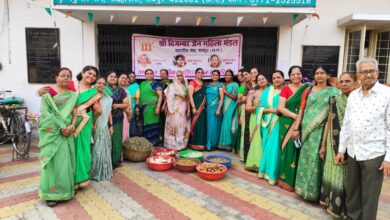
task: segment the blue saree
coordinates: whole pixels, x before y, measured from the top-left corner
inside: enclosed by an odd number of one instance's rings
[[[279,136],[279,116],[274,113],[263,114],[260,132],[261,132],[262,140],[263,156],[260,165],[258,177],[262,178],[266,178],[271,185],[275,185],[279,174],[279,160],[281,153],[280,149]],[[275,109],[278,107],[278,103],[280,94],[280,90],[275,90],[273,86],[271,86],[266,89],[262,95],[261,100],[261,108],[267,109],[271,108]]]
[[[221,89],[223,84],[219,82],[215,84],[208,83],[206,87],[206,116],[207,120],[206,124],[207,128],[207,135],[206,150],[213,150],[216,148],[219,141],[219,135],[215,134],[220,134],[222,117],[221,115],[217,116],[216,113],[220,100],[219,89]]]
[[[218,148],[222,149],[231,150],[233,142],[237,133],[238,127],[238,112],[236,106],[237,108],[237,100],[232,100],[227,94],[224,98],[223,109],[223,118],[221,128],[221,132],[219,141]],[[229,93],[237,96],[239,87],[237,83],[233,82],[226,86],[226,91]]]

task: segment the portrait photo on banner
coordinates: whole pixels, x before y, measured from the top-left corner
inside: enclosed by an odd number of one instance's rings
[[[195,76],[195,70],[200,67],[204,69],[204,78],[207,79],[211,77],[211,72],[216,69],[220,71],[222,77],[227,69],[231,69],[235,73],[241,68],[242,60],[242,34],[236,34],[198,38],[183,38],[160,36],[137,34],[132,34],[132,67],[138,78],[143,79],[145,69],[152,69],[155,73],[155,78],[160,78],[159,73],[160,69],[167,69],[169,74],[169,78],[173,78],[174,74],[177,70],[181,70],[185,75],[187,79],[193,79]]]

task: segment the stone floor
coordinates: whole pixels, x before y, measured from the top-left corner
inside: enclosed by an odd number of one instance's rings
[[[0,219],[132,219],[268,219],[332,219],[319,205],[303,201],[293,193],[288,192],[274,186],[269,186],[267,182],[261,180],[253,173],[245,172],[243,165],[236,156],[232,166],[223,180],[214,182],[204,181],[195,174],[181,173],[175,170],[163,172],[157,172],[149,170],[144,163],[135,163],[125,162],[123,167],[115,170],[114,176],[110,181],[96,182],[91,182],[90,186],[78,192],[75,198],[70,201],[58,204],[55,208],[48,208],[39,198],[37,194],[37,187],[39,180],[40,167],[38,158],[38,149],[33,147],[29,159],[11,162],[11,146],[0,146]],[[385,179],[379,206],[378,219],[390,219],[390,179]]]

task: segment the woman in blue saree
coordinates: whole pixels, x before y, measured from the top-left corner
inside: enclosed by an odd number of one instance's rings
[[[207,120],[206,124],[207,128],[206,149],[207,151],[214,150],[217,146],[219,141],[219,137],[221,126],[222,118],[221,114],[221,110],[223,103],[224,96],[222,88],[223,84],[217,80],[219,80],[220,74],[219,70],[214,70],[211,77],[213,82],[208,83],[206,87],[206,116]]]
[[[272,80],[273,84],[264,91],[261,97],[261,108],[263,108],[263,115],[260,129],[262,140],[263,156],[260,164],[258,176],[260,178],[264,178],[268,180],[270,185],[275,185],[278,177],[279,171],[280,146],[279,139],[279,116],[278,105],[280,93],[284,82],[284,75],[282,71],[275,71],[272,75]]]
[[[232,70],[227,70],[225,73],[225,79],[226,83],[225,83],[223,88],[223,92],[225,96],[223,106],[223,119],[221,127],[221,132],[218,147],[219,149],[232,150],[235,138],[237,134],[238,128],[238,120],[237,97],[239,88],[238,84],[232,81],[234,75]]]
[[[134,72],[131,72],[128,76],[129,80],[129,84],[126,88],[127,92],[128,92],[131,104],[132,109],[132,113],[130,123],[129,135],[131,137],[139,135],[143,132],[138,130],[137,129],[136,122],[136,118],[139,114],[139,102],[140,94],[139,85],[136,81],[136,76]]]

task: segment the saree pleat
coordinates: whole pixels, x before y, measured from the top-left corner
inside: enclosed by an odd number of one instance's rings
[[[263,109],[259,107],[257,107],[255,112],[252,113],[250,117],[249,127],[250,135],[249,133],[250,147],[247,156],[246,162],[245,169],[256,172],[258,172],[258,171],[263,154],[263,149],[261,145],[262,141],[260,132],[261,120],[262,122]]]
[[[96,120],[95,124],[94,139],[94,143],[92,149],[92,164],[90,174],[90,178],[94,180],[100,181],[109,179],[113,176],[111,155],[112,147],[111,136],[109,131],[108,122],[112,106],[112,98],[105,94],[101,98],[102,113]]]
[[[298,161],[300,149],[296,148],[293,141],[288,134],[290,128],[294,121],[293,119],[282,115],[279,120],[280,125],[279,130],[280,139],[281,147],[280,168],[279,173],[279,180],[278,182],[279,186],[289,191],[294,191],[296,172],[296,168]],[[305,84],[292,96],[286,101],[285,106],[288,110],[294,113],[298,114],[303,92],[309,85]]]
[[[220,100],[219,89],[222,88],[222,83],[219,82],[215,84],[214,85],[210,83],[206,86],[206,114],[207,122],[206,120],[207,131],[206,146],[206,150],[213,150],[217,147],[219,140],[219,136],[221,129],[222,116],[221,115],[217,116],[216,113]]]
[[[279,138],[279,116],[274,113],[269,113],[267,114],[263,114],[263,118],[260,129],[262,138],[263,157],[260,163],[259,173],[259,177],[263,177],[269,180],[271,184],[275,184],[278,178],[279,170],[280,147]],[[273,86],[271,86],[265,90],[261,98],[261,108],[270,108],[277,109],[278,105],[280,90],[275,90]]]
[[[227,94],[224,98],[223,111],[223,118],[221,126],[221,132],[219,140],[218,148],[228,150],[232,150],[234,146],[235,148],[234,142],[237,135],[238,129],[238,123],[237,104],[237,100],[232,100]],[[226,87],[227,92],[229,93],[237,96],[239,87],[237,83],[234,82],[229,84]]]
[[[255,111],[250,114],[248,134],[249,147],[246,159],[245,169],[251,171],[258,172],[258,170],[263,153],[263,150],[261,144],[262,140],[261,139],[260,126],[261,126],[263,111],[265,109],[260,107],[261,96],[264,91],[256,91],[251,95],[249,95],[248,99],[252,99],[253,105],[256,106]]]
[[[120,121],[118,122],[113,124],[112,146],[112,151],[111,155],[112,159],[112,167],[114,168],[118,167],[121,163],[122,159],[122,133],[123,125],[122,121]]]
[[[68,137],[62,136],[60,130],[70,125],[72,118],[72,112],[77,100],[77,94],[69,91],[51,97],[49,94],[42,95],[41,108],[40,107],[41,119],[39,125],[39,142],[38,146],[40,149],[39,159],[41,164],[41,173],[38,192],[39,196],[42,200],[55,200],[53,201],[67,200],[71,199],[74,195],[75,156],[74,141],[72,134]]]
[[[239,157],[241,161],[245,161],[244,151],[245,151],[244,147],[245,143],[245,133],[246,129],[245,128],[247,123],[246,122],[246,118],[245,103],[239,106],[240,114],[239,113],[241,125],[239,140]]]
[[[92,117],[92,111],[86,111],[89,118],[87,122],[84,126],[79,134],[75,139],[76,164],[76,168],[75,181],[76,184],[82,184],[87,181],[88,181],[91,164],[91,147],[92,125],[93,124]],[[97,92],[96,88],[91,88],[93,89],[86,90],[80,93],[76,105],[80,105],[84,103],[94,96]],[[77,117],[76,128],[83,119],[81,116]]]
[[[250,132],[252,128],[250,126],[250,122],[251,116],[252,114],[245,111],[244,110],[245,114],[245,121],[243,137],[243,151],[242,149],[243,161],[246,162],[247,160],[248,154],[250,147],[251,142],[250,139]]]
[[[320,204],[326,207],[327,212],[336,218],[344,218],[347,216],[345,203],[346,195],[346,184],[347,172],[346,165],[339,165],[335,163],[335,158],[338,152],[339,138],[347,101],[347,97],[342,94],[332,97],[329,99],[329,117],[331,117],[327,138],[326,151],[323,176],[320,199]]]
[[[311,201],[319,201],[320,190],[322,179],[322,162],[319,156],[319,151],[321,146],[324,127],[326,123],[328,115],[328,101],[330,97],[340,93],[339,89],[332,87],[310,94],[307,98],[306,105],[302,122],[302,149],[301,149],[297,172],[295,187],[295,192],[303,198],[303,199]]]
[[[191,112],[191,136],[189,144],[189,147],[196,150],[205,150],[206,140],[207,131],[206,122],[206,114],[205,107],[206,103],[205,92],[205,87],[202,86],[194,92],[193,97],[194,102],[195,106],[198,111],[196,115]]]

